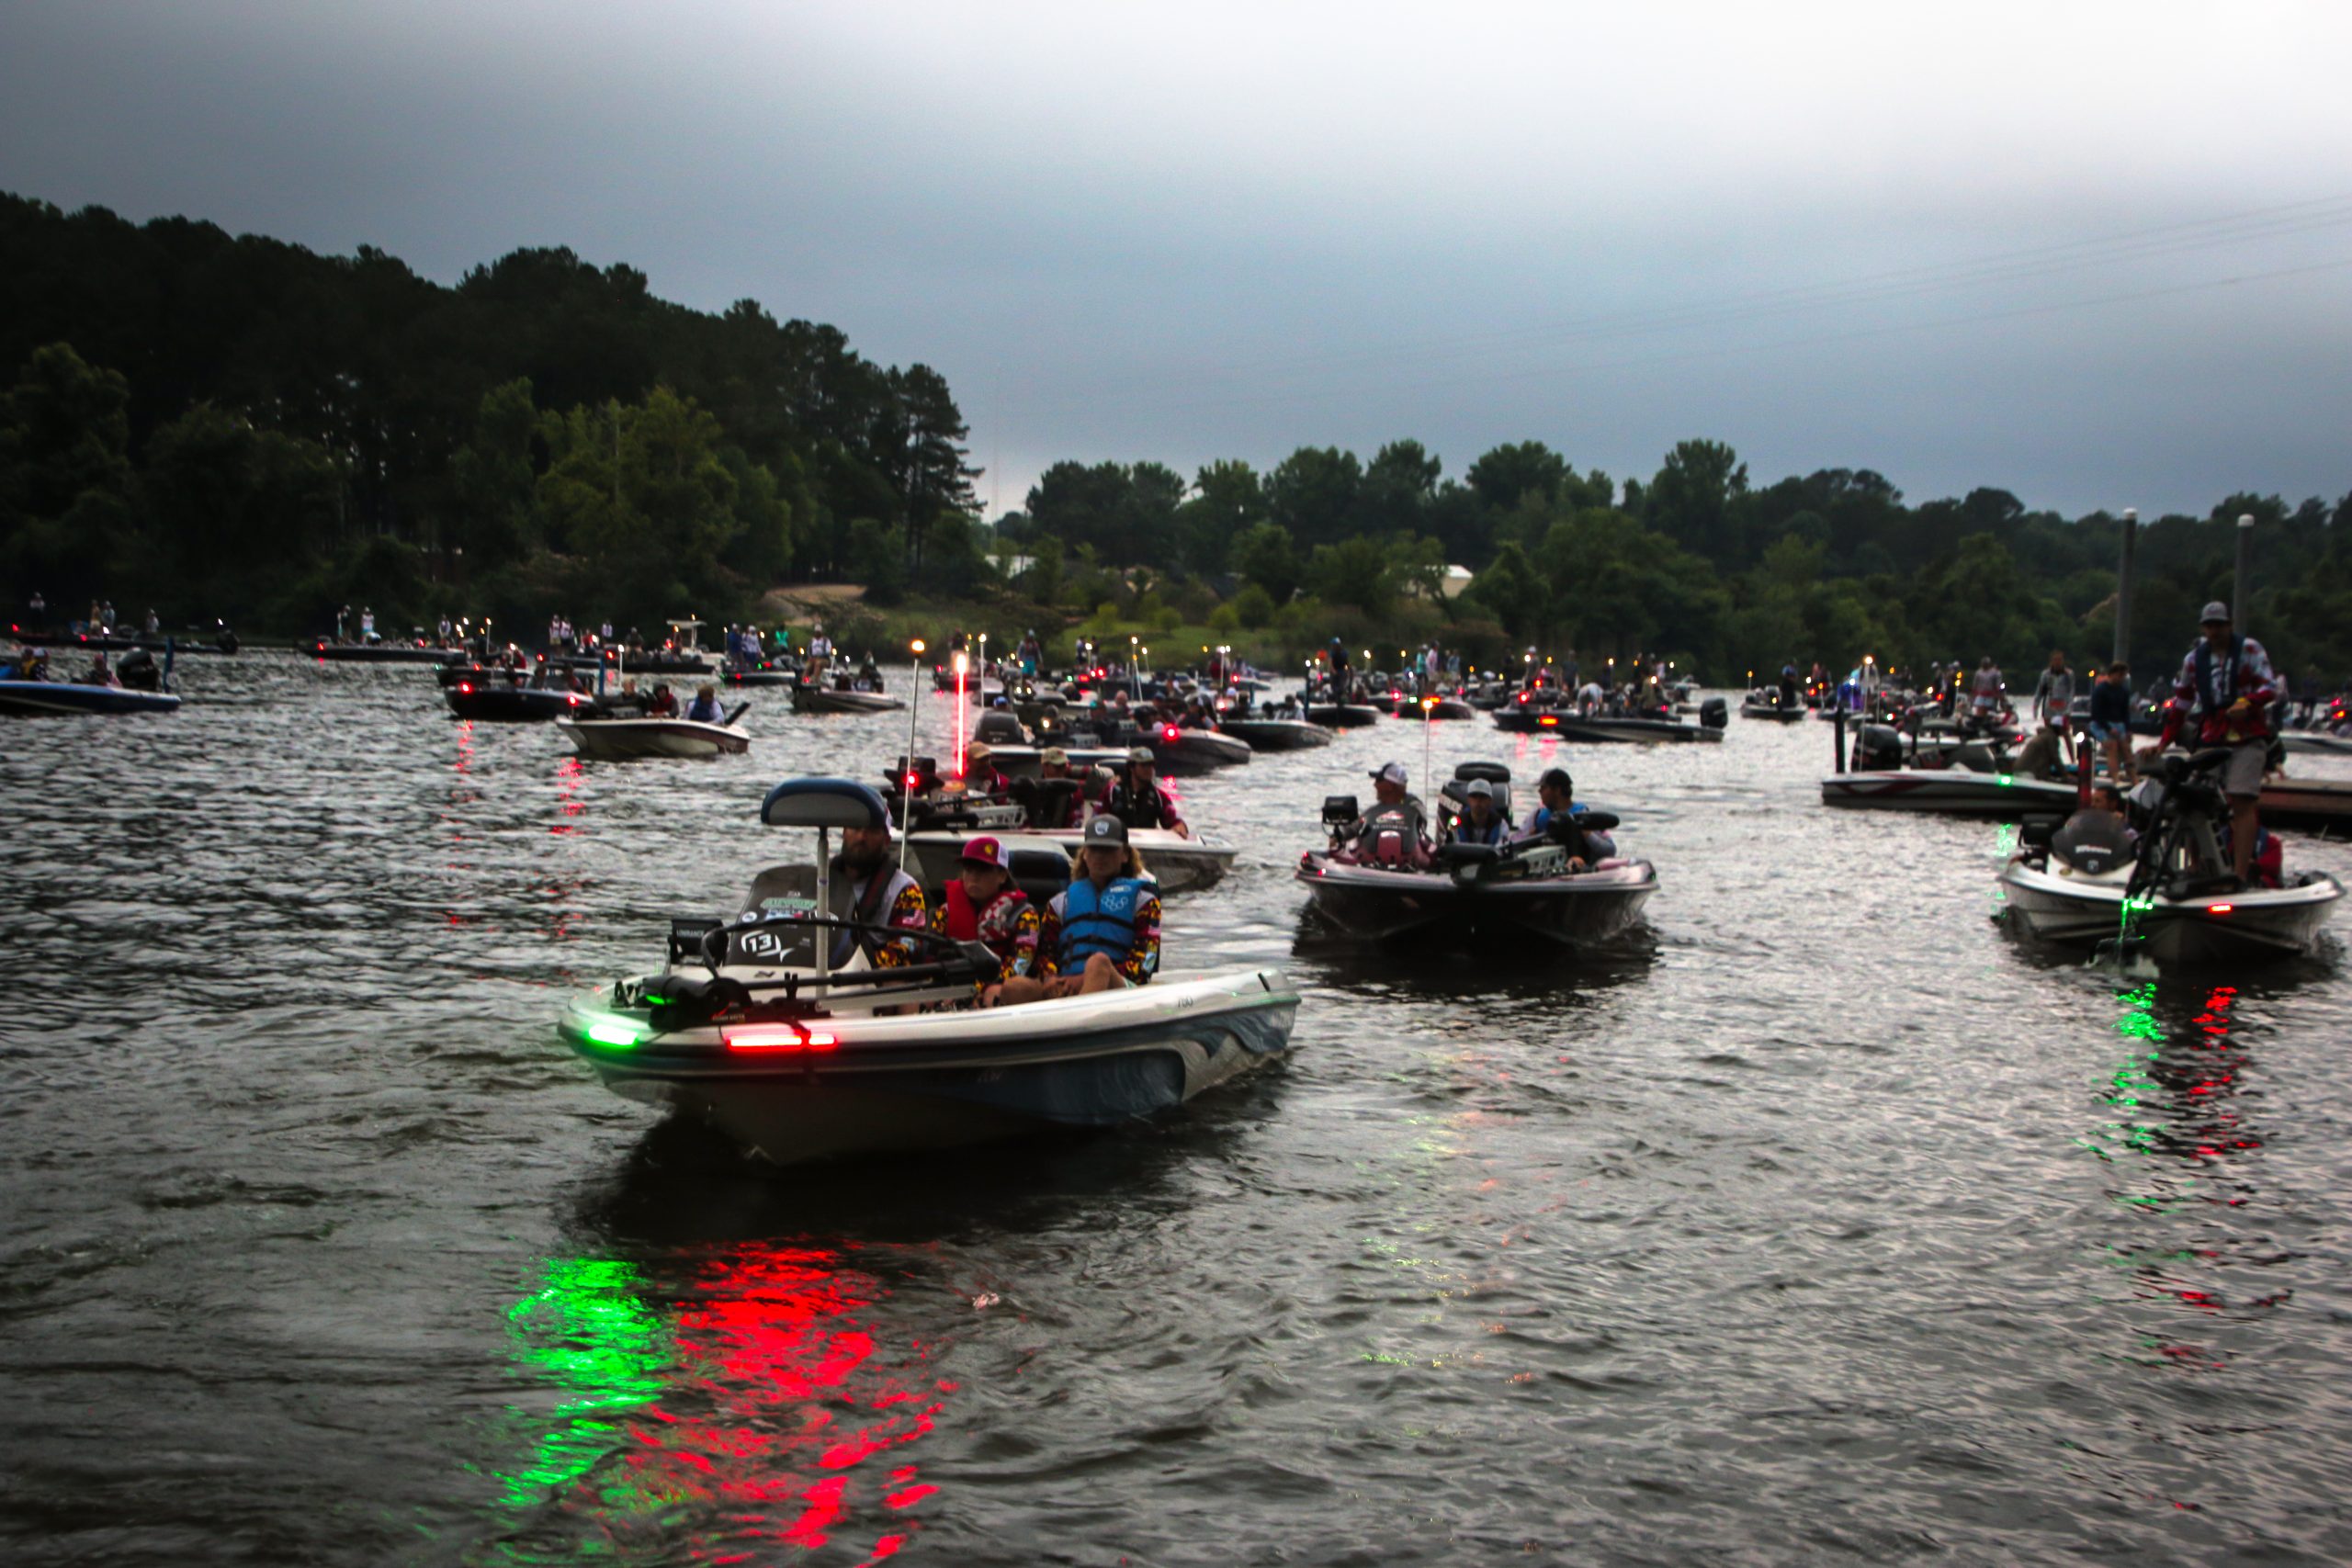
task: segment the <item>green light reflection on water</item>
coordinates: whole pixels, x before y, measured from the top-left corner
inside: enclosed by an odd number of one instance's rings
[[[639,1299],[644,1282],[634,1266],[625,1261],[590,1258],[549,1259],[545,1288],[517,1302],[506,1314],[515,1359],[567,1392],[526,1466],[514,1473],[496,1476],[505,1486],[503,1501],[513,1507],[533,1506],[589,1472],[618,1445],[627,1428],[609,1416],[649,1405],[663,1393],[672,1344],[662,1322]]]

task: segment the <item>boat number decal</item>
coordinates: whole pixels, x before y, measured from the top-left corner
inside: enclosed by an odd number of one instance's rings
[[[780,959],[786,955],[788,947],[798,943],[788,943],[782,934],[767,931],[754,931],[740,934],[738,941],[738,952],[745,957],[753,960]]]

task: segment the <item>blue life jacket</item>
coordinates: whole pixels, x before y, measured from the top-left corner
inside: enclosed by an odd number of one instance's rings
[[[2233,633],[2222,681],[2218,690],[2213,679],[2214,668],[2213,650],[2210,641],[2199,638],[2194,652],[2199,697],[2207,715],[2220,714],[2236,699],[2238,668],[2245,639],[2243,635]]]
[[[1092,881],[1082,876],[1073,881],[1060,897],[1064,907],[1057,966],[1064,973],[1072,973],[1095,953],[1104,953],[1115,963],[1126,957],[1135,942],[1139,905],[1148,889],[1139,880],[1123,875],[1098,891]]]
[[[1486,829],[1481,830],[1465,812],[1457,821],[1454,831],[1455,841],[1470,844],[1495,845],[1504,842],[1508,835],[1506,823],[1499,812],[1491,815]]]

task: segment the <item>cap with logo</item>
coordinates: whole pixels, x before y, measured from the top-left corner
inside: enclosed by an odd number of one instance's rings
[[[1482,778],[1474,780],[1468,785],[1465,793],[1467,797],[1486,797],[1490,799],[1493,795],[1493,786],[1490,781]]]
[[[1156,762],[1155,754],[1149,747],[1138,746],[1132,749],[1127,756],[1130,764],[1150,765]]]
[[[1060,747],[1049,747],[1041,753],[1040,761],[1042,765],[1069,765],[1069,760],[1068,752]]]
[[[1128,843],[1127,829],[1123,820],[1114,815],[1100,814],[1089,819],[1083,833],[1083,843],[1089,847],[1100,845],[1125,845]]]
[[[1009,859],[999,839],[993,836],[980,836],[968,840],[963,846],[958,858],[964,862],[980,863],[1009,870]]]
[[[2227,605],[2218,601],[2210,602],[2204,606],[2200,618],[2201,624],[2230,623],[2233,617]]]
[[[967,756],[969,761],[989,761],[993,755],[992,750],[986,742],[975,742],[967,749]]]
[[[1391,761],[1374,772],[1369,775],[1375,781],[1394,784],[1401,787],[1408,783],[1408,773],[1401,762]]]

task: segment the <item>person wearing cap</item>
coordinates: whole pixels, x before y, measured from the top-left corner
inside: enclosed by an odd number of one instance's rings
[[[840,852],[830,863],[828,913],[836,919],[914,931],[929,929],[927,904],[922,887],[891,859],[891,833],[887,826],[842,828]],[[875,931],[835,931],[831,964],[842,967],[862,948],[874,967],[899,967],[914,961],[912,939],[895,939]]]
[[[1035,781],[1016,781],[1012,787],[1016,798],[1022,802],[1028,826],[1040,830],[1066,829],[1080,826],[1092,795],[1086,780],[1074,773],[1067,750],[1059,747],[1048,747],[1040,753],[1039,773]],[[1045,787],[1060,784],[1069,784],[1068,791]]]
[[[1562,843],[1569,851],[1568,870],[1579,871],[1615,853],[1614,840],[1609,835],[1585,828],[1577,819],[1589,809],[1573,799],[1573,781],[1566,770],[1554,766],[1543,774],[1537,783],[1539,807],[1529,821],[1532,835]]]
[[[1493,784],[1482,778],[1471,781],[1466,789],[1464,813],[1453,822],[1452,840],[1460,843],[1494,846],[1505,842],[1508,823],[1495,807]]]
[[[1040,947],[1051,977],[1007,980],[998,990],[1000,1006],[1146,985],[1158,971],[1160,951],[1160,907],[1155,885],[1145,878],[1142,862],[1129,842],[1125,825],[1116,816],[1098,815],[1087,821],[1069,886],[1051,900],[1045,914]]]
[[[2152,759],[2172,741],[2191,711],[2198,716],[2199,747],[2227,747],[2231,754],[2220,781],[2230,804],[2233,869],[2243,884],[2251,876],[2258,826],[2258,801],[2270,745],[2269,713],[2278,695],[2277,679],[2266,650],[2253,638],[2234,632],[2228,605],[2217,601],[2206,604],[2201,615],[2202,636],[2183,660],[2159,739],[2139,753],[2143,760]]]
[[[976,742],[967,749],[964,782],[967,795],[1002,796],[1010,792],[1012,783],[994,763],[992,748],[985,742]]]
[[[1376,801],[1365,815],[1338,830],[1337,839],[1342,846],[1338,858],[1351,862],[1359,852],[1370,852],[1369,835],[1375,819],[1394,818],[1400,807],[1410,822],[1409,856],[1416,866],[1426,866],[1431,858],[1429,840],[1430,817],[1422,801],[1408,793],[1408,773],[1401,762],[1391,761],[1370,773]]]
[[[959,875],[946,883],[940,904],[930,912],[931,929],[959,942],[980,942],[999,959],[999,972],[979,987],[983,998],[1005,981],[1032,976],[1037,967],[1042,919],[1038,908],[1012,880],[1009,859],[1001,840],[992,835],[969,839],[959,854]]]
[[[1172,796],[1156,779],[1156,756],[1148,747],[1137,746],[1129,751],[1125,776],[1115,784],[1102,807],[1130,828],[1163,829],[1189,840],[1190,830]]]

